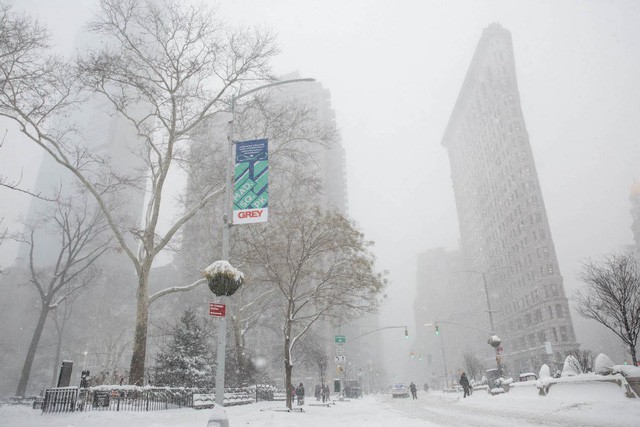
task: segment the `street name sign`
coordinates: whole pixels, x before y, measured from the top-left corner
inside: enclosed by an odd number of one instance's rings
[[[346,341],[346,337],[343,335],[336,335],[335,338],[335,342],[338,343],[345,343]]]
[[[226,304],[210,303],[209,306],[209,313],[211,316],[224,317],[225,317],[226,313]]]

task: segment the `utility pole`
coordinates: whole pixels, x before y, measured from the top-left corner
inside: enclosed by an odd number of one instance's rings
[[[233,217],[232,194],[234,193],[232,184],[235,165],[234,158],[234,147],[236,143],[234,132],[235,110],[236,102],[242,98],[257,91],[276,86],[300,82],[311,82],[316,80],[311,78],[281,80],[266,84],[236,95],[232,95],[231,100],[231,118],[229,123],[228,140],[228,147],[227,154],[229,162],[225,179],[225,187],[223,211],[222,241],[221,254],[221,260],[229,261],[230,249],[230,229],[233,224],[232,217]],[[226,353],[226,316],[221,316],[220,320],[218,336],[218,345],[216,358],[217,364],[215,382],[215,402],[223,408],[224,398],[224,388]],[[224,302],[227,298],[223,297],[219,297],[219,302]]]

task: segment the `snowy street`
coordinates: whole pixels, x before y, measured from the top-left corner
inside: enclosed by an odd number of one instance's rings
[[[640,399],[627,399],[616,385],[608,384],[601,387],[589,386],[589,391],[572,388],[564,393],[559,390],[544,397],[520,390],[507,394],[493,397],[482,391],[475,392],[471,397],[464,399],[458,394],[444,394],[440,392],[418,392],[418,399],[394,399],[388,394],[366,397],[362,399],[340,402],[330,407],[312,406],[316,402],[309,401],[302,413],[283,413],[284,404],[280,402],[267,402],[226,408],[231,426],[249,425],[256,426],[351,426],[506,426],[635,426],[640,418]],[[101,427],[116,426],[120,427],[139,426],[168,427],[206,426],[210,410],[197,411],[189,409],[149,412],[93,412],[57,415],[53,414],[41,415],[40,411],[24,407],[11,407],[5,406],[0,409],[0,425],[10,427],[79,427],[84,426]]]

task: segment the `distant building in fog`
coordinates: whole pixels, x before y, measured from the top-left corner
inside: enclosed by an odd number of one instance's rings
[[[467,295],[465,304],[476,309],[476,324],[488,325],[484,290],[480,271],[485,273],[495,321],[496,332],[503,340],[505,362],[515,371],[538,369],[542,363],[562,362],[568,351],[578,348],[574,332],[532,152],[520,104],[510,32],[497,24],[492,24],[483,31],[441,143],[448,149],[463,251],[467,268],[479,273],[467,273],[475,285]]]
[[[425,377],[417,379],[422,383],[427,382],[433,387],[441,387],[444,381],[444,359],[446,359],[447,376],[451,379],[463,365],[463,355],[466,350],[477,352],[479,348],[487,351],[483,356],[491,357],[491,348],[485,345],[487,335],[478,330],[460,325],[468,325],[487,330],[486,325],[477,324],[476,306],[467,304],[470,280],[460,271],[466,269],[463,253],[459,250],[447,251],[443,248],[433,248],[417,255],[417,290],[414,302],[414,309],[417,332],[416,337],[416,350],[422,358],[422,365],[418,372]],[[435,334],[435,323],[438,323],[439,336]],[[446,353],[443,359],[441,345],[444,344]]]
[[[634,237],[635,245],[638,250],[640,250],[640,182],[633,184],[631,189],[630,196],[630,200],[632,205],[631,212],[632,217],[633,221],[631,227]]]

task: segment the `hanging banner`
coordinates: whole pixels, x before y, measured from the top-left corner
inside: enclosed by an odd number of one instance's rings
[[[236,143],[236,157],[234,179],[233,224],[242,224],[264,222],[268,221],[268,139],[245,141]]]

